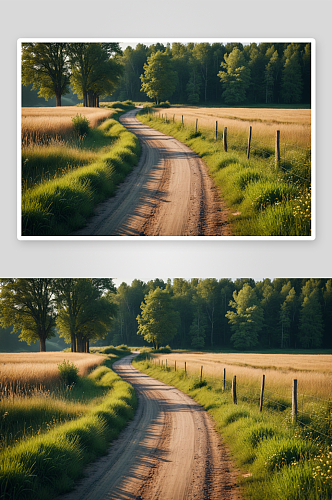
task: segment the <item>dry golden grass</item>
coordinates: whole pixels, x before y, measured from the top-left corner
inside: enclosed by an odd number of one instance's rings
[[[281,354],[263,354],[205,353],[196,352],[192,353],[177,353],[154,355],[159,359],[167,360],[168,366],[174,366],[175,359],[179,369],[184,369],[184,362],[187,362],[187,372],[199,374],[202,365],[204,376],[222,379],[224,367],[226,371],[226,377],[229,381],[236,374],[238,387],[252,385],[259,390],[263,374],[265,374],[265,386],[267,390],[274,391],[284,396],[291,397],[293,379],[298,379],[298,393],[316,396],[325,399],[330,399],[332,392],[332,355],[303,355]]]
[[[22,136],[22,143],[26,143],[32,141],[41,141],[51,138],[62,138],[70,136],[74,131],[71,118],[78,114],[84,116],[89,120],[91,128],[95,128],[103,121],[114,113],[114,110],[99,108],[95,108],[68,106],[62,107],[28,107],[22,108],[21,113],[22,120],[21,124]]]
[[[96,354],[78,353],[50,352],[40,353],[0,353],[0,385],[4,386],[13,382],[28,385],[39,384],[48,386],[59,380],[59,373],[57,365],[65,360],[75,364],[79,370],[79,376],[86,376],[91,370],[103,362],[104,356]]]
[[[218,121],[218,129],[223,131],[223,127],[227,127],[229,142],[235,136],[243,134],[247,136],[250,124],[252,127],[252,140],[262,141],[273,147],[276,134],[276,130],[280,130],[280,140],[282,144],[290,144],[302,147],[308,147],[311,143],[311,109],[286,109],[252,108],[212,108],[190,107],[165,109],[161,107],[158,111],[169,119],[173,119],[174,114],[176,121],[181,121],[183,115],[184,124],[194,126],[198,118],[198,127],[214,129],[216,121]]]

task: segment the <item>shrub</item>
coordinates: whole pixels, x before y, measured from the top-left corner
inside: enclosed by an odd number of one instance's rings
[[[161,102],[158,106],[158,107],[165,108],[170,108],[171,106],[169,102],[170,101],[165,101],[167,102]]]
[[[72,117],[72,121],[75,132],[81,137],[89,133],[89,125],[90,123],[88,119],[80,114],[79,116],[78,114],[74,117]]]
[[[74,384],[77,383],[78,379],[79,379],[78,374],[78,369],[74,364],[69,362],[69,361],[64,360],[62,363],[58,364],[58,369],[60,374],[60,378],[64,385],[69,386]]]

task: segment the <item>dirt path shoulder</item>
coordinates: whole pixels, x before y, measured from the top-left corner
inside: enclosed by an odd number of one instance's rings
[[[231,234],[227,219],[227,209],[222,205],[217,190],[207,172],[207,167],[195,153],[182,143],[177,140],[141,123],[136,117],[137,109],[125,113],[120,119],[122,124],[139,138],[142,150],[141,156],[138,164],[119,187],[114,197],[99,205],[95,211],[95,216],[90,219],[84,228],[72,234],[74,236],[226,236]]]
[[[139,400],[138,409],[134,418],[114,442],[107,455],[89,466],[85,472],[85,477],[71,493],[61,496],[58,500],[127,500],[131,499],[142,500],[234,500],[242,498],[236,483],[236,474],[233,470],[226,451],[214,429],[208,414],[188,396],[173,387],[164,384],[136,370],[131,364],[134,354],[117,362],[113,367],[116,372],[135,387]]]

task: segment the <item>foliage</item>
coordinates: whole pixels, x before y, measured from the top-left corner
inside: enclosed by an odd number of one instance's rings
[[[308,348],[332,348],[331,337],[329,333],[332,325],[331,304],[332,300],[331,279],[308,279],[284,278],[255,280],[251,279],[240,279],[234,280],[222,278],[189,279],[175,278],[167,283],[157,279],[146,283],[140,280],[133,280],[132,284],[121,283],[112,299],[118,308],[118,313],[104,342],[118,344],[137,345],[137,333],[138,325],[137,318],[142,312],[140,305],[144,303],[150,292],[158,287],[168,292],[172,299],[172,308],[179,313],[175,336],[165,342],[169,342],[172,349],[236,349],[235,341],[241,343],[241,349],[293,349],[302,346]],[[305,321],[304,309],[312,313],[316,311],[317,319],[310,329],[305,329]],[[148,345],[142,340],[140,346]]]
[[[69,78],[68,57],[66,52],[68,43],[22,43],[22,83],[25,85],[33,84],[32,89],[39,89],[38,95],[45,98],[47,100],[55,96],[57,102],[57,106],[61,106],[61,96],[69,92]]]
[[[104,137],[113,139],[116,144],[98,155],[96,161],[78,168],[67,171],[44,183],[38,185],[22,194],[22,235],[26,236],[47,235],[65,235],[85,225],[87,217],[91,215],[95,205],[113,194],[116,188],[117,184],[121,182],[137,162],[140,149],[138,139],[115,120],[111,119],[106,121],[99,127]]]
[[[235,47],[231,53],[224,55],[225,63],[221,63],[222,70],[218,74],[223,84],[224,91],[222,95],[226,104],[240,104],[244,102],[246,98],[246,91],[249,86],[250,80],[250,69],[246,67],[244,55],[239,49],[238,47]]]
[[[50,404],[44,396],[38,407],[33,397],[25,401],[27,418],[33,430],[33,435],[24,435],[15,443],[2,451],[0,462],[0,497],[10,500],[44,498],[52,498],[71,490],[75,480],[80,477],[84,466],[105,452],[110,442],[116,438],[129,419],[133,417],[137,402],[133,388],[121,379],[106,365],[96,370],[73,389],[61,395],[67,402],[62,401],[59,418],[54,411],[56,405],[61,406],[60,400],[53,404],[53,418],[47,427],[36,423],[46,414],[44,408],[46,404]],[[34,416],[31,421],[31,408],[35,406]],[[85,398],[87,392],[92,393],[91,399]],[[16,411],[14,404],[11,411]],[[27,425],[22,418],[21,423]],[[56,393],[52,396],[56,400]],[[109,366],[112,362],[106,361]]]
[[[158,287],[154,290],[151,290],[145,298],[145,304],[144,301],[141,305],[142,314],[137,317],[137,321],[139,326],[137,333],[143,336],[146,341],[152,344],[154,348],[158,349],[160,345],[172,339],[176,333],[177,326],[179,319],[178,312],[174,310],[172,299],[168,291]]]
[[[11,278],[0,280],[0,321],[4,327],[13,325],[13,332],[20,330],[20,340],[25,341],[29,344],[38,340],[40,341],[40,351],[46,351],[45,344],[46,340],[54,336],[53,328],[55,324],[55,304],[53,294],[53,290],[54,280],[50,278]]]
[[[89,132],[89,121],[85,116],[79,115],[78,114],[74,117],[72,117],[72,121],[75,132],[81,137],[85,135]]]
[[[121,51],[118,43],[87,43],[68,43],[68,53],[71,66],[71,84],[74,90],[83,101],[83,106],[97,106],[99,98],[112,94],[119,82],[120,77],[122,73],[122,67],[117,56]]]
[[[171,97],[173,103],[195,104],[213,102],[220,106],[232,102],[272,105],[278,103],[311,103],[311,43],[255,42],[245,45],[234,42],[225,44],[217,42],[211,44],[206,42],[192,43],[172,42],[171,46],[165,46],[160,43],[150,47],[140,43],[135,48],[127,47],[124,51],[122,61],[124,68],[124,74],[114,94],[117,99],[130,99],[140,101],[141,76],[144,75],[144,67],[150,57],[158,51],[170,57],[177,79],[175,89]]]
[[[81,352],[88,350],[87,346],[89,342],[97,339],[104,338],[112,323],[113,318],[116,313],[116,308],[109,299],[109,295],[115,291],[112,279],[66,278],[56,280],[55,287],[55,291],[58,311],[56,323],[61,335],[65,337],[66,341],[71,343],[71,349],[74,353],[77,350]]]
[[[196,135],[193,129],[181,126],[181,122],[169,123],[154,117],[142,115],[141,121],[146,123],[149,119],[149,125],[184,142],[204,160],[215,183],[220,190],[224,201],[229,209],[228,221],[234,235],[242,236],[311,236],[311,198],[310,177],[308,165],[300,161],[275,168],[274,160],[257,157],[248,160],[245,153],[245,143],[241,137],[234,141],[231,154],[224,151],[221,141],[215,141],[215,132],[211,129],[200,129]],[[299,167],[300,163],[304,168],[300,172]],[[300,159],[302,151],[296,157]]]
[[[60,374],[60,378],[64,385],[69,386],[73,385],[73,384],[77,383],[78,379],[78,369],[75,365],[74,363],[70,363],[69,361],[64,360],[62,363],[58,364],[58,369]]]
[[[236,311],[228,311],[226,315],[232,326],[232,331],[234,332],[231,338],[232,343],[236,349],[251,349],[257,346],[258,342],[258,334],[263,326],[263,311],[257,299],[255,291],[247,284],[245,284],[238,294],[235,290],[233,294],[234,301],[230,301],[230,306]]]
[[[147,58],[147,62],[144,66],[144,74],[141,75],[142,87],[142,91],[144,91],[148,97],[154,100],[158,106],[161,100],[172,95],[176,86],[176,74],[172,69],[171,60],[168,54],[158,51]]]
[[[230,391],[221,389],[219,380],[214,377],[198,385],[197,377],[187,373],[184,378],[182,370],[167,370],[150,362],[139,362],[134,359],[134,365],[143,372],[170,385],[174,386],[188,394],[209,412],[215,423],[215,427],[229,448],[236,466],[241,472],[238,478],[244,497],[259,500],[273,499],[284,500],[300,500],[304,498],[312,500],[322,500],[332,496],[332,485],[330,440],[321,435],[319,440],[314,440],[298,425],[293,425],[290,418],[282,413],[267,411],[259,412],[258,404],[248,404],[243,401],[251,398],[243,386],[237,406],[233,404]]]

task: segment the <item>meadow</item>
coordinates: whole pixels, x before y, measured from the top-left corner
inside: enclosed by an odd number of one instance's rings
[[[332,497],[332,406],[330,398],[332,378],[331,355],[256,353],[222,353],[176,352],[162,354],[145,352],[133,364],[143,372],[166,383],[177,387],[191,396],[209,412],[222,439],[227,444],[239,473],[239,479],[245,499],[260,500],[274,499],[285,500],[324,500]],[[294,377],[298,382],[298,412],[295,419],[292,413],[292,381]],[[262,411],[259,410],[262,373],[266,376]],[[236,376],[237,400],[234,405],[231,388],[234,374]],[[226,368],[226,383],[224,389],[223,380],[223,369]]]
[[[71,489],[75,480],[79,478],[85,465],[99,456],[105,453],[110,443],[133,416],[137,402],[133,388],[114,373],[111,368],[114,361],[130,353],[125,346],[117,348],[112,347],[100,349],[96,352],[89,354],[57,352],[18,355],[9,353],[1,356],[0,360],[2,388],[0,395],[0,498],[20,500],[53,498]],[[66,359],[66,371],[79,372],[75,382],[66,383],[60,375]]]
[[[92,215],[94,207],[106,198],[113,195],[118,184],[122,182],[133,166],[137,163],[140,152],[139,140],[124,128],[117,120],[122,113],[134,107],[130,101],[123,103],[103,103],[102,108],[65,107],[59,108],[22,108],[21,161],[21,174],[20,179],[22,210],[21,235],[26,236],[53,236],[66,235],[84,225],[88,217]]]
[[[312,181],[311,158],[311,109],[223,108],[176,107],[152,109],[147,104],[140,114],[140,120],[149,125],[184,142],[204,160],[215,183],[230,212],[229,221],[232,226],[234,234],[240,236],[311,236],[311,185]],[[280,130],[280,160],[276,162],[275,151],[276,131]],[[250,125],[252,127],[250,153],[247,159],[248,138]],[[224,127],[227,127],[227,152],[224,148]],[[216,138],[216,120],[218,127]]]

